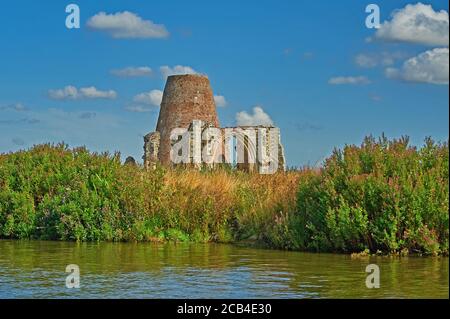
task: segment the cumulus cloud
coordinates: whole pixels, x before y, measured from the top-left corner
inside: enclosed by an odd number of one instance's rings
[[[94,87],[94,86],[77,89],[75,86],[70,85],[60,89],[53,89],[48,91],[48,94],[51,99],[60,100],[66,100],[89,99],[114,99],[117,97],[117,93],[113,90],[101,91]]]
[[[444,10],[438,12],[433,9],[431,5],[425,5],[420,2],[416,4],[407,4],[404,8],[394,11],[391,15],[391,20],[383,23],[375,34],[375,38],[388,41],[394,41],[416,43],[428,45],[444,46],[448,46],[449,40],[449,19],[448,12]]]
[[[214,100],[217,107],[225,107],[227,104],[227,102],[224,96],[220,95],[214,95]]]
[[[134,96],[133,101],[136,103],[145,104],[147,105],[160,106],[162,100],[163,92],[164,91],[158,90],[151,90],[151,91],[138,94],[138,95]]]
[[[160,24],[156,24],[149,20],[144,20],[136,14],[128,11],[120,12],[112,14],[108,14],[104,12],[100,12],[87,20],[87,26],[93,30],[106,32],[114,38],[118,39],[129,38],[165,38],[169,36],[169,33],[164,25]]]
[[[400,68],[388,68],[385,70],[385,74],[388,78],[401,80],[409,82],[416,82],[436,84],[449,84],[449,48],[436,48],[424,52],[415,57],[406,60]]]
[[[52,89],[48,91],[49,97],[53,99],[75,99],[79,98],[79,95],[78,90],[76,87],[72,86],[68,85],[70,86],[67,86],[62,89]]]
[[[80,88],[79,93],[82,97],[87,98],[93,98],[91,99],[100,98],[113,99],[117,97],[117,96],[116,92],[112,90],[104,91],[99,90],[95,87],[91,86],[92,87]]]
[[[152,70],[150,67],[144,66],[140,66],[142,67],[128,67],[121,69],[117,69],[113,70],[112,69],[110,73],[116,76],[123,77],[138,77],[149,76],[152,74]]]
[[[273,125],[273,122],[269,115],[266,113],[264,111],[260,106],[257,106],[253,107],[253,112],[254,113],[250,114],[245,111],[239,112],[236,115],[236,122],[238,126],[246,126],[269,125]]]
[[[193,74],[197,74],[199,73],[192,68],[193,67],[187,66],[177,65],[173,67],[166,66],[162,66],[160,67],[160,71],[164,79],[171,75]]]
[[[136,112],[140,113],[153,111],[155,109],[155,105],[159,107],[162,101],[163,91],[159,90],[150,90],[152,91],[142,93],[135,95],[133,99],[133,103],[131,103],[125,107],[126,110],[132,112]]]
[[[340,76],[336,77],[333,77],[329,79],[328,83],[332,85],[346,85],[346,84],[350,85],[365,84],[369,84],[370,80],[365,76]]]

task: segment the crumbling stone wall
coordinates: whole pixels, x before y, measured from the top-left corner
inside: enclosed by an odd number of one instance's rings
[[[229,158],[233,156],[238,157],[236,165],[237,169],[249,172],[258,172],[263,174],[271,172],[270,165],[277,165],[275,170],[286,171],[286,166],[284,148],[281,142],[281,136],[279,128],[269,125],[260,125],[258,126],[245,126],[222,128],[223,134],[223,153],[225,158]],[[226,140],[233,137],[236,138],[236,144],[232,150],[235,154],[226,154],[229,150],[227,149],[227,142]],[[263,143],[262,139],[264,139],[265,149],[259,149]],[[267,160],[262,163],[261,161],[263,157]]]
[[[154,169],[156,164],[158,161],[158,157],[160,145],[160,133],[158,132],[152,132],[144,136],[144,154],[143,158],[144,162],[144,165],[146,169]]]

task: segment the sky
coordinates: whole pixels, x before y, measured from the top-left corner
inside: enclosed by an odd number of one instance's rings
[[[427,135],[438,141],[447,141],[449,129],[448,79],[449,75],[449,25],[447,1],[367,1],[355,0],[333,1],[233,1],[161,1],[115,0],[31,1],[2,1],[0,13],[0,152],[4,153],[29,148],[36,144],[65,142],[72,147],[85,145],[92,151],[120,151],[123,159],[130,155],[140,162],[143,154],[143,136],[155,129],[161,96],[166,77],[172,74],[199,73],[208,75],[214,93],[221,126],[274,123],[280,130],[288,166],[319,165],[336,147],[340,148],[347,144],[360,144],[366,135],[380,136],[383,132],[391,138],[409,135],[413,145],[421,145]],[[79,28],[68,28],[66,6],[72,3],[78,5],[80,16]],[[376,28],[367,28],[366,18],[375,11],[366,12],[366,5],[375,3],[380,11],[380,25]],[[76,21],[69,18],[69,27]]]

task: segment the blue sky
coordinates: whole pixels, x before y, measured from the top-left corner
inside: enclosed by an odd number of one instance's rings
[[[33,144],[64,141],[71,146],[85,145],[95,151],[120,151],[123,157],[130,155],[140,160],[142,155],[143,135],[154,130],[159,109],[149,101],[140,105],[136,95],[164,88],[165,80],[159,68],[166,65],[172,70],[177,65],[209,75],[214,94],[225,97],[226,105],[218,108],[221,126],[234,126],[240,112],[247,112],[251,118],[254,106],[259,106],[281,130],[288,166],[315,165],[331,153],[332,149],[347,144],[360,144],[365,135],[386,133],[388,137],[410,136],[413,144],[421,144],[426,135],[442,141],[448,140],[448,1],[423,1],[425,5],[431,4],[432,9],[410,1],[219,1],[50,1],[17,1],[1,3],[0,23],[0,153],[31,147]],[[113,36],[127,21],[115,19],[116,29],[106,28],[103,20],[91,20],[101,12],[120,15],[126,11],[145,26],[164,31],[158,35],[133,34],[133,29],[120,38]],[[375,2],[380,8],[382,26],[378,30],[365,27],[365,6]],[[65,8],[70,2],[80,7],[81,25],[80,29],[67,29]],[[113,71],[145,66],[142,76],[116,76]],[[402,22],[419,18],[424,22],[418,32]],[[77,94],[69,97],[63,89],[68,86],[76,88]],[[394,10],[400,10],[400,15],[392,16]],[[92,86],[91,91],[81,91]]]

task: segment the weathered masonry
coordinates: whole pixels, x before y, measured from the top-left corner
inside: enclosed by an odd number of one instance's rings
[[[212,166],[222,163],[230,163],[238,169],[263,173],[270,171],[285,170],[284,150],[281,141],[279,128],[272,126],[244,126],[220,128],[213,94],[207,76],[194,74],[169,76],[164,90],[156,131],[148,134],[144,137],[144,166],[149,169],[154,168],[157,162],[166,166],[181,165],[200,167],[204,165]],[[174,161],[174,150],[182,146],[185,156],[179,161]]]

